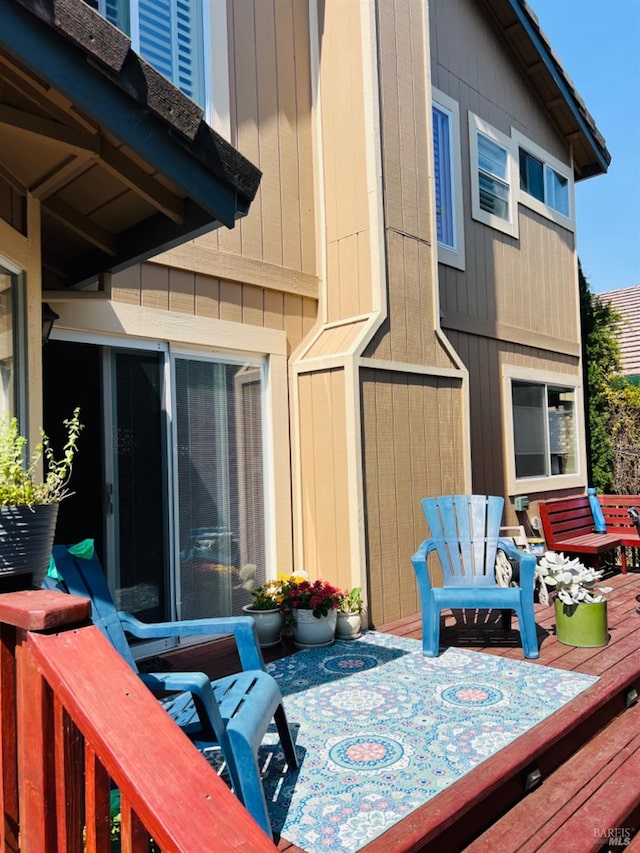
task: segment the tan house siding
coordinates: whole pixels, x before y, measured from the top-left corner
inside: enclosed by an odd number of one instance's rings
[[[464,437],[464,415],[459,380],[373,370],[362,370],[361,376],[364,476],[364,489],[366,497],[366,543],[372,623],[379,625],[419,611],[413,568],[409,560],[427,532],[419,500],[427,495],[465,491]]]
[[[460,314],[518,329],[524,329],[565,342],[578,343],[577,276],[574,233],[519,205],[519,238],[515,239],[471,219],[468,114],[469,110],[509,137],[512,126],[565,164],[570,164],[570,155],[553,128],[545,111],[532,95],[528,82],[522,77],[480,6],[472,0],[432,0],[430,11],[433,84],[459,103],[461,122],[461,153],[465,216],[466,271],[440,266],[440,296],[444,327]]]
[[[370,262],[370,223],[365,141],[365,102],[364,98],[361,14],[360,4],[327,0],[319,4],[318,18],[320,63],[319,76],[322,101],[322,147],[324,203],[326,224],[326,318],[328,322],[369,312],[373,307]]]
[[[580,364],[577,358],[569,355],[553,354],[548,352],[476,335],[452,332],[450,336],[452,343],[469,368],[469,376],[471,403],[471,449],[473,461],[473,491],[499,495],[508,495],[505,455],[506,423],[499,404],[503,399],[502,375],[503,365],[510,365],[539,371],[541,375],[548,373],[557,373],[574,377],[578,386],[582,381]],[[505,513],[505,524],[520,524],[511,505],[507,502]],[[536,493],[535,501],[559,495],[555,493]],[[585,469],[584,453],[580,459],[581,471]],[[535,515],[535,505],[531,506],[530,516]],[[527,493],[524,485],[521,493]]]
[[[311,93],[311,66],[309,52],[309,12],[307,0],[227,0],[230,68],[231,143],[263,171],[260,187],[248,215],[232,231],[219,230],[200,239],[204,244],[287,268],[315,273],[317,268],[316,209],[314,188]]]
[[[300,400],[300,457],[304,462],[304,476],[302,481],[300,506],[301,514],[302,564],[296,567],[305,570],[313,577],[328,577],[341,587],[352,586],[349,516],[354,510],[348,489],[348,440],[347,413],[345,403],[345,372],[341,368],[302,375],[297,383]]]
[[[472,218],[472,172],[476,167],[470,161],[470,113],[511,139],[514,130],[570,169],[571,153],[556,131],[542,103],[533,95],[530,82],[519,70],[482,6],[472,0],[434,0],[429,4],[432,85],[457,102],[459,108],[465,250],[465,270],[438,264],[441,327],[469,371],[470,421],[473,491],[511,496],[508,471],[510,451],[506,435],[510,403],[504,396],[503,366],[514,365],[548,375],[576,376],[576,387],[581,385],[579,308],[575,235],[570,220],[564,227],[516,200],[520,187],[512,174],[512,202],[516,204],[517,238]],[[580,475],[586,480],[583,412],[577,410],[580,441]],[[513,505],[507,500],[505,522],[517,523]],[[535,514],[535,501],[543,496],[541,492],[529,494]],[[519,494],[527,492],[525,481]]]
[[[199,316],[286,331],[289,352],[296,347],[311,329],[316,319],[317,300],[292,294],[176,269],[155,263],[140,264],[112,277],[111,298],[115,301],[184,314]],[[240,336],[236,344],[242,349],[242,340]]]

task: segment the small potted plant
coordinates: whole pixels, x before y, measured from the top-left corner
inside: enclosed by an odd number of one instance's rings
[[[277,645],[280,641],[284,618],[281,609],[281,605],[283,597],[282,588],[282,580],[269,580],[256,588],[251,589],[252,602],[243,606],[242,610],[245,614],[254,618],[257,628],[260,647],[267,648]]]
[[[362,591],[360,587],[356,587],[348,590],[343,591],[340,595],[339,606],[337,615],[336,638],[349,640],[358,638],[361,633],[361,628],[363,604]]]
[[[338,609],[340,601],[340,590],[327,582],[322,580],[309,581],[293,575],[290,579],[283,581],[282,588],[283,597],[281,607],[286,620],[292,625],[294,644],[300,648],[328,645],[334,642]]]
[[[61,458],[57,459],[46,434],[40,429],[41,438],[30,459],[26,459],[27,438],[20,434],[17,418],[5,418],[0,424],[0,576],[31,573],[33,586],[39,587],[48,568],[55,532],[59,502],[71,494],[69,485],[78,437],[82,427],[79,421],[79,409],[75,408],[71,418],[64,421],[67,437]],[[45,475],[40,476],[41,465]]]
[[[556,619],[556,635],[559,642],[578,647],[595,647],[604,645],[608,642],[606,593],[610,592],[611,588],[598,586],[604,571],[585,566],[578,558],[570,559],[563,554],[548,551],[540,559],[535,573],[549,590],[551,599],[553,599]]]

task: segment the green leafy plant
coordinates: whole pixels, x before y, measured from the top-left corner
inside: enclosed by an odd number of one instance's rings
[[[17,418],[5,418],[0,424],[0,506],[10,506],[46,504],[57,503],[72,494],[68,488],[79,434],[83,427],[79,420],[79,408],[75,408],[72,418],[63,421],[68,433],[61,458],[57,458],[46,434],[40,429],[41,438],[30,459],[26,459],[27,438],[20,434]],[[39,476],[40,463],[43,462],[45,473],[43,478]]]
[[[361,613],[364,605],[361,588],[357,587],[341,592],[339,603],[339,611],[345,613]]]

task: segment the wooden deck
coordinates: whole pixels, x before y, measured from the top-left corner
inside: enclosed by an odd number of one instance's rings
[[[640,704],[635,703],[640,690],[640,615],[636,611],[640,589],[640,573],[635,571],[610,577],[605,582],[614,589],[607,597],[610,640],[606,647],[587,649],[564,646],[555,639],[553,607],[536,605],[541,664],[598,676],[598,682],[570,703],[485,762],[363,849],[368,853],[404,853],[421,850],[442,853],[513,851],[587,851],[610,850],[635,836],[640,820]],[[449,614],[441,634],[441,643],[522,660],[517,629],[505,636],[500,627],[500,614],[483,611],[474,614],[466,611],[464,623]],[[237,659],[226,643],[216,643],[168,653],[165,657],[175,669],[199,669],[216,677],[237,667]],[[376,629],[419,640],[422,632],[418,615]],[[265,650],[265,658],[273,659],[293,651],[285,642],[277,649]],[[294,853],[301,849],[281,839],[278,849]]]

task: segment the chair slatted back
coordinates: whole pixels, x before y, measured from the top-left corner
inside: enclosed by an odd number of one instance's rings
[[[504,501],[501,496],[467,495],[453,495],[422,499],[421,503],[442,568],[445,586],[495,586],[495,565]]]
[[[91,599],[92,620],[119,653],[137,673],[138,669],[132,654],[114,602],[109,589],[106,578],[99,559],[96,553],[89,559],[77,557],[71,553],[66,545],[56,545],[53,549],[53,558],[57,568],[63,579],[59,584],[66,592]]]

